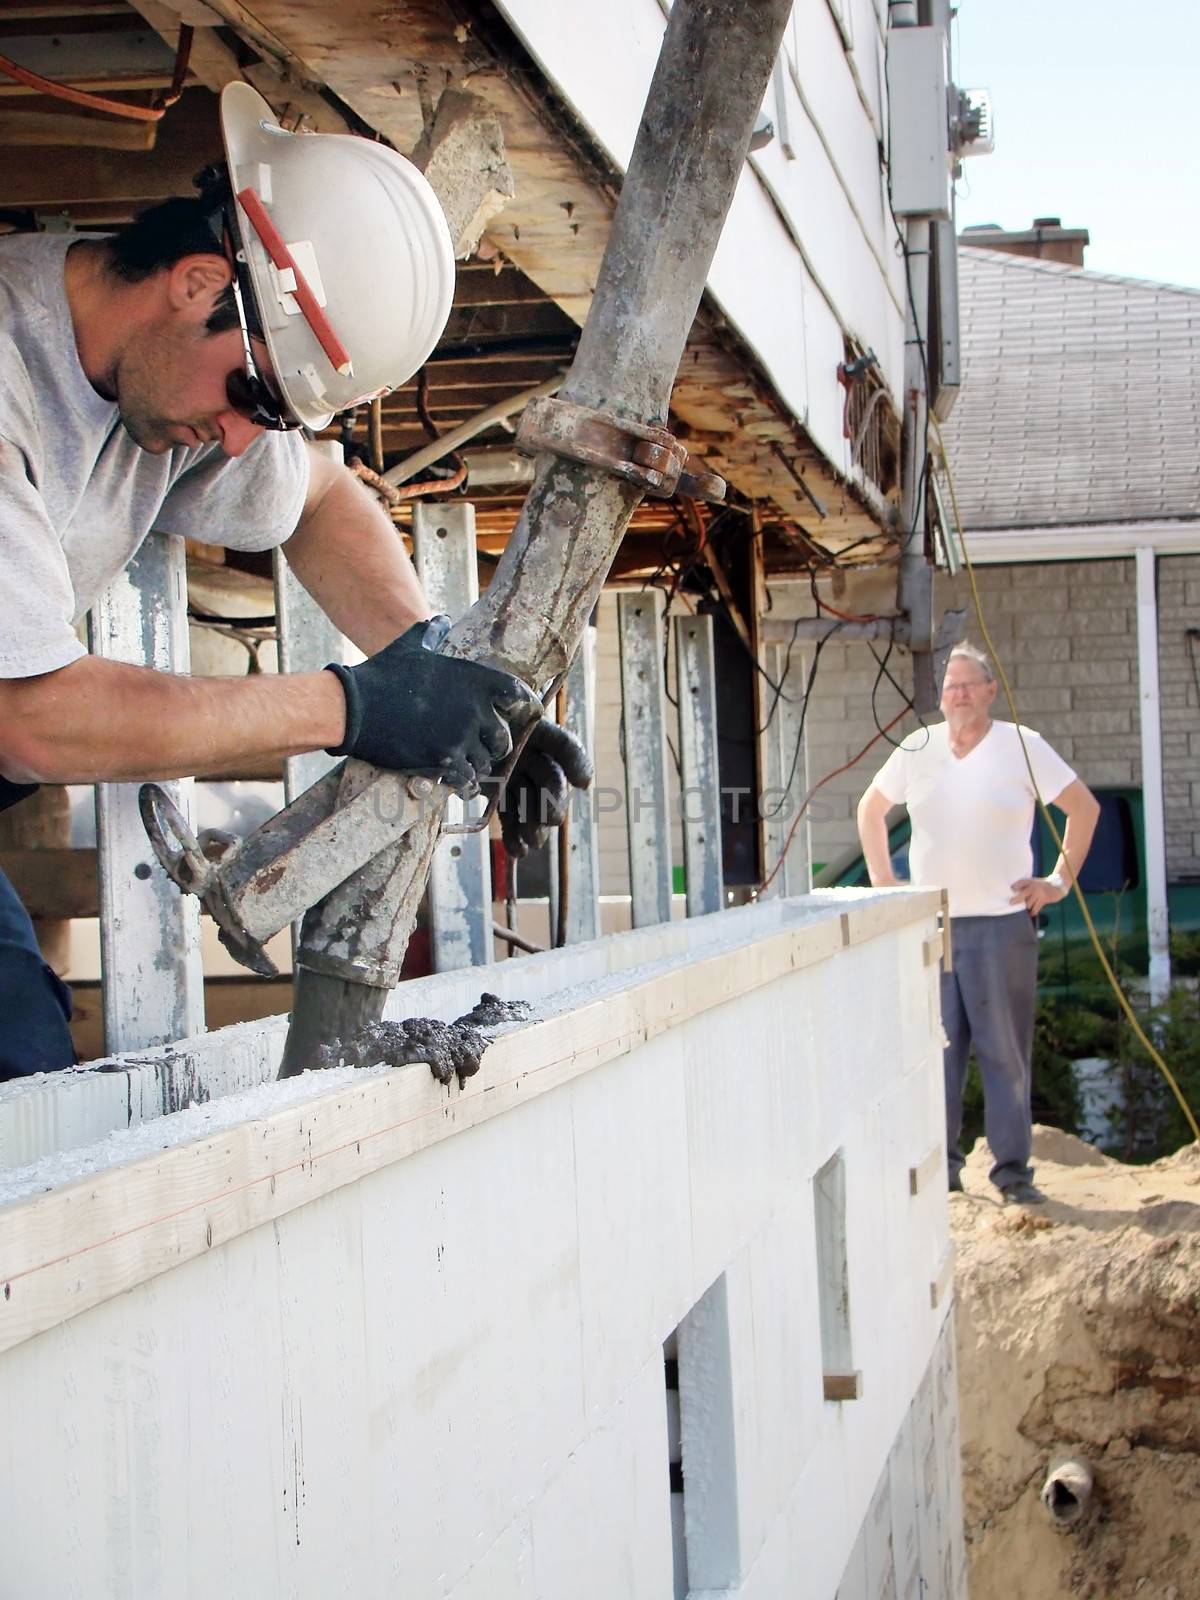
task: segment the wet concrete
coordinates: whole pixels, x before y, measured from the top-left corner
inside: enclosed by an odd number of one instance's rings
[[[524,1001],[506,1002],[486,991],[471,1010],[449,1024],[430,1018],[409,1018],[400,1022],[380,1021],[369,1022],[347,1043],[323,1047],[319,1067],[330,1068],[342,1065],[359,1068],[385,1064],[393,1067],[426,1062],[438,1083],[446,1085],[457,1075],[460,1087],[480,1069],[483,1055],[490,1041],[487,1035],[498,1028],[532,1016],[532,1008]]]

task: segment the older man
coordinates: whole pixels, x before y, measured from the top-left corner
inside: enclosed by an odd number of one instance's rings
[[[986,1135],[994,1159],[990,1177],[1006,1203],[1037,1204],[1044,1198],[1031,1182],[1031,1066],[1037,962],[1036,915],[1071,892],[1069,870],[1078,873],[1088,852],[1100,810],[1092,793],[1040,735],[990,716],[998,685],[986,655],[962,644],[949,657],[940,701],[944,722],[906,737],[877,774],[858,806],[858,827],[871,882],[878,887],[897,884],[888,849],[887,815],[894,805],[906,804],[911,818],[910,875],[914,883],[948,888],[954,970],[941,974],[941,1000],[947,1044],[944,1059],[950,1189],[961,1190],[962,1097],[970,1048],[973,1043],[983,1079]],[[1065,812],[1063,851],[1049,877],[1032,877],[1031,834],[1037,795]]]

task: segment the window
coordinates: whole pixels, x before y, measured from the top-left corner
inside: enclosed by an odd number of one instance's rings
[[[667,1389],[668,1437],[670,1444],[672,1410],[678,1408],[679,1463],[674,1462],[675,1450],[669,1450],[676,1600],[683,1600],[689,1592],[734,1589],[741,1582],[731,1353],[726,1279],[722,1276],[704,1294],[664,1346]],[[691,1462],[700,1464],[689,1481],[688,1473]],[[676,1399],[672,1401],[672,1379],[676,1385]]]
[[[832,1402],[858,1399],[861,1392],[861,1375],[853,1366],[845,1211],[845,1162],[840,1150],[817,1173],[813,1181],[824,1398]]]

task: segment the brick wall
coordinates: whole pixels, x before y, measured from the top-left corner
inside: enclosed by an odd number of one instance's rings
[[[1162,559],[1158,567],[1160,650],[1160,675],[1168,874],[1170,878],[1200,877],[1200,691],[1196,682],[1200,666],[1200,640],[1188,640],[1186,628],[1200,626],[1200,555]]]

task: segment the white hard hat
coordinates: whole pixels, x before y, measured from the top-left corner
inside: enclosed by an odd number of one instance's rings
[[[455,272],[452,242],[441,206],[422,172],[389,147],[354,135],[294,134],[280,128],[267,102],[247,83],[232,82],[220,94],[222,130],[245,262],[277,383],[288,406],[313,430],[326,427],[334,414],[402,384],[424,363],[443,331],[450,312]]]

